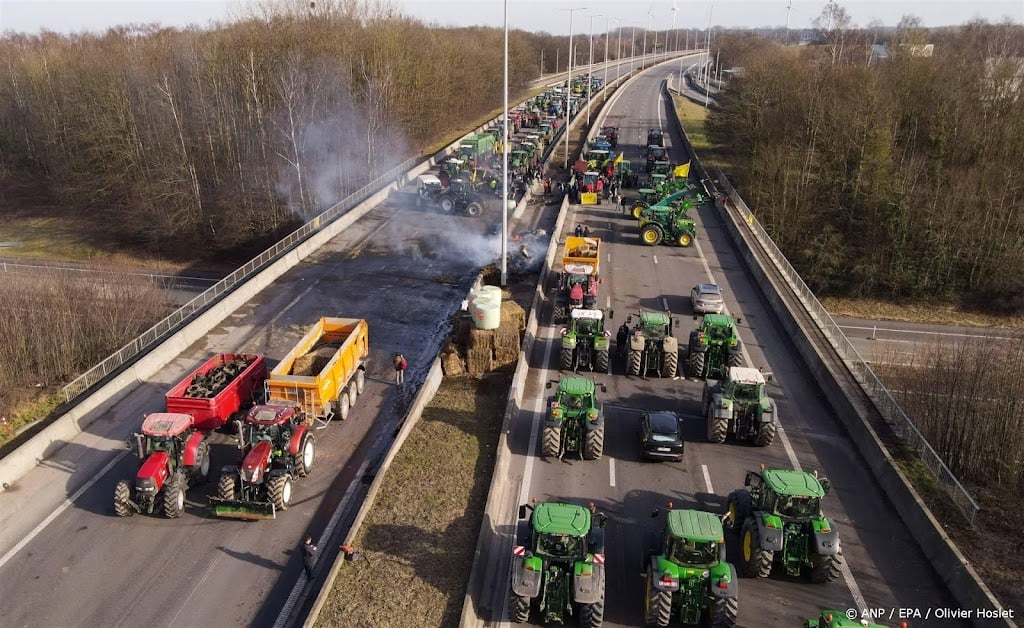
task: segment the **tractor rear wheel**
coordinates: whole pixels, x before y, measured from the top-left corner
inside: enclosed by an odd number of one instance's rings
[[[270,477],[268,484],[268,495],[276,510],[285,510],[289,507],[291,499],[292,483],[292,479],[289,474],[285,473]]]
[[[571,349],[563,347],[560,353],[560,369],[564,371],[573,371],[574,351]]]
[[[646,225],[641,231],[640,236],[643,243],[649,246],[655,246],[661,243],[663,236],[662,229],[657,225]]]
[[[608,349],[596,351],[595,364],[595,371],[609,374],[611,373],[610,364],[610,357]]]
[[[739,490],[732,493],[728,496],[727,513],[728,517],[723,522],[729,530],[734,531],[740,530],[742,525],[752,508],[752,499],[750,493],[744,490]]]
[[[180,473],[174,473],[168,480],[164,487],[163,494],[163,510],[166,517],[171,519],[180,517],[184,511],[185,499],[185,490],[187,483],[184,476]]]
[[[342,421],[348,418],[351,406],[351,401],[347,389],[343,389],[339,394],[336,403],[336,409],[337,415]]]
[[[314,465],[315,455],[315,440],[312,434],[307,433],[304,437],[298,452],[294,457],[293,464],[297,476],[301,477],[305,477],[309,475]]]
[[[663,360],[662,375],[663,377],[672,378],[677,375],[678,365],[678,353],[674,351],[668,351],[663,353]]]
[[[832,582],[838,579],[841,575],[841,569],[844,561],[841,553],[827,556],[822,556],[812,552],[811,559],[812,564],[810,578],[813,583],[819,583]]]
[[[776,425],[773,421],[766,423],[762,423],[756,434],[754,442],[757,447],[764,447],[770,445],[773,441],[776,434]]]
[[[699,378],[704,375],[705,363],[705,354],[701,352],[691,352],[689,358],[690,376]]]
[[[209,445],[206,441],[200,445],[198,453],[199,462],[191,468],[191,478],[193,484],[205,483],[209,481],[210,467],[211,465],[209,451]]]
[[[630,350],[629,354],[628,375],[640,375],[641,373],[643,352],[640,350]]]
[[[672,616],[671,611],[672,594],[668,591],[659,590],[654,587],[653,582],[654,575],[649,572],[646,581],[645,622],[647,626],[665,627],[669,625]]]
[[[707,414],[708,438],[709,442],[720,444],[726,441],[728,429],[728,419],[715,417],[713,408],[709,406]]]
[[[603,621],[605,601],[602,594],[602,598],[595,602],[580,605],[580,624],[581,628],[600,628]]]
[[[510,596],[510,620],[516,623],[524,623],[529,620],[531,600],[529,598],[512,593]]]
[[[732,367],[737,366],[741,366],[742,362],[742,355],[737,352],[733,353],[729,353],[727,360],[728,366]]]
[[[131,504],[131,491],[130,486],[127,481],[120,480],[115,487],[113,504],[115,514],[120,517],[125,517],[132,516],[135,511]]]
[[[682,247],[687,247],[691,246],[693,242],[693,238],[688,232],[684,232],[678,236],[677,240],[678,244]]]
[[[479,216],[482,212],[483,209],[481,203],[474,201],[468,204],[464,210],[466,215],[472,217]]]
[[[455,202],[452,196],[448,194],[444,194],[439,197],[437,202],[439,206],[444,212],[448,213],[452,212],[455,206]]]
[[[718,598],[715,602],[711,624],[712,628],[734,628],[736,624],[738,615],[738,600],[735,598]]]
[[[545,458],[554,458],[558,457],[560,448],[561,432],[560,426],[544,426],[542,442],[542,450]]]
[[[774,551],[763,549],[760,543],[759,533],[756,522],[751,519],[744,524],[742,540],[743,573],[748,577],[765,578],[770,574],[774,557]]]
[[[604,442],[604,425],[596,429],[587,431],[585,439],[583,457],[587,460],[596,460],[601,458],[603,454]]]

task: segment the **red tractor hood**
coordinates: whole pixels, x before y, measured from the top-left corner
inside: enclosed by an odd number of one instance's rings
[[[256,444],[245,457],[242,464],[243,473],[257,470],[264,471],[268,464],[270,459],[272,448],[272,442],[264,440]]]
[[[140,467],[137,474],[137,479],[155,479],[157,491],[161,487],[168,474],[168,461],[169,457],[167,453],[162,451],[158,451],[149,455]]]

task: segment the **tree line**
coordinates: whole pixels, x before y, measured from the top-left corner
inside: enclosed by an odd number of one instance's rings
[[[972,22],[956,29],[926,31],[915,18],[906,18],[882,41],[876,29],[843,29],[849,20],[835,3],[817,46],[788,46],[742,33],[719,37],[724,67],[741,66],[745,72],[733,81],[707,122],[713,140],[725,148],[738,189],[809,285],[821,295],[947,301],[995,312],[1020,312],[1024,307],[1024,274],[1012,271],[1024,263],[1024,179],[1020,166],[1024,161],[1024,30],[1019,25]],[[872,43],[887,43],[888,59],[872,59]],[[924,56],[926,42],[934,45],[932,56]]]

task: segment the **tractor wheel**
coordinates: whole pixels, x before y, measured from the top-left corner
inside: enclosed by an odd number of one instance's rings
[[[135,511],[130,502],[131,496],[131,491],[130,486],[127,481],[120,480],[115,487],[113,504],[115,514],[120,517],[125,517],[132,516]]]
[[[674,351],[664,352],[663,357],[662,377],[672,378],[677,375],[678,365],[678,353]]]
[[[707,415],[707,424],[708,438],[709,442],[720,444],[726,441],[728,429],[728,420],[724,418],[714,418],[714,408],[709,407]]]
[[[171,519],[180,517],[184,511],[185,499],[185,491],[187,484],[185,477],[179,473],[174,473],[168,480],[164,487],[163,494],[163,510],[166,517]]]
[[[356,388],[357,392],[359,395],[363,394],[365,387],[365,371],[362,369],[358,369],[355,376]]]
[[[690,376],[699,378],[703,376],[705,367],[705,354],[701,352],[691,352],[689,358]]]
[[[233,500],[236,498],[237,476],[235,473],[222,472],[218,480],[217,491],[217,498],[224,500]]]
[[[841,553],[827,556],[821,556],[817,554],[811,554],[811,561],[812,564],[810,578],[813,583],[819,583],[832,582],[838,579],[841,575],[841,569],[844,561]]]
[[[632,211],[633,218],[638,220],[641,216],[644,206],[640,205],[635,205]]]
[[[543,456],[546,458],[558,458],[560,447],[561,431],[560,426],[545,426],[543,431],[542,446]]]
[[[595,365],[595,371],[611,374],[609,350],[605,349],[596,352]]]
[[[519,623],[526,623],[529,619],[531,602],[530,598],[517,595],[513,592],[510,596],[510,618],[512,622]]]
[[[581,604],[579,608],[580,614],[580,620],[579,624],[581,628],[600,628],[603,622],[604,610],[605,602],[603,597],[595,602],[587,604]]]
[[[742,366],[742,355],[737,352],[735,353],[729,353],[727,360],[727,364],[731,367],[738,366]]]
[[[663,236],[662,229],[656,225],[646,225],[641,231],[640,236],[643,243],[649,246],[655,246],[661,243]]]
[[[448,213],[452,212],[455,206],[455,202],[451,195],[447,194],[442,194],[438,199],[438,204],[442,211]]]
[[[652,581],[653,575],[649,571],[646,583],[645,622],[647,626],[654,626],[663,627],[668,626],[671,620],[671,614],[672,592],[659,590],[654,587]]]
[[[742,553],[744,574],[748,577],[766,578],[770,573],[774,556],[774,551],[766,550],[761,547],[757,524],[752,519],[745,522],[742,537]]]
[[[347,389],[340,391],[336,403],[336,414],[342,421],[348,418],[351,406],[351,401]]]
[[[629,355],[628,373],[635,376],[641,374],[643,352],[639,350],[630,350]]]
[[[711,619],[711,624],[712,628],[735,628],[738,615],[738,600],[735,598],[718,598],[714,604],[713,615]]]
[[[292,479],[289,474],[285,473],[270,477],[268,484],[268,495],[276,510],[286,510],[290,504],[292,487]]]
[[[560,354],[560,369],[564,371],[573,371],[573,361],[574,353],[572,349],[562,347]]]
[[[693,241],[691,234],[684,232],[677,237],[677,243],[682,247],[688,247],[692,245]]]
[[[755,445],[759,447],[766,447],[772,443],[776,434],[776,425],[773,421],[768,423],[762,423],[755,437]]]
[[[305,477],[309,475],[314,465],[315,457],[315,440],[312,434],[307,433],[302,442],[298,453],[294,456],[293,463],[297,477]]]
[[[601,426],[600,428],[588,431],[585,439],[583,457],[587,460],[596,460],[601,458],[603,454],[604,444],[604,426]]]
[[[752,499],[750,493],[746,491],[741,490],[732,492],[728,498],[727,515],[723,523],[729,530],[734,531],[740,530],[742,525],[752,508]]]
[[[481,203],[474,201],[469,203],[466,207],[464,211],[467,216],[475,217],[481,214],[483,209]]]
[[[199,462],[191,468],[191,479],[193,484],[205,483],[209,481],[210,468],[211,464],[209,450],[209,444],[203,441],[198,450]]]

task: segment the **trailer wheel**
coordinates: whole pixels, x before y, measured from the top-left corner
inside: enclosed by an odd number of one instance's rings
[[[292,487],[292,480],[290,474],[284,473],[270,477],[268,488],[268,492],[270,499],[276,510],[286,510],[290,504]]]
[[[185,490],[187,483],[184,476],[180,473],[175,473],[170,478],[164,488],[163,495],[163,510],[166,517],[171,519],[180,517],[184,511],[185,501]]]
[[[336,404],[336,409],[338,417],[342,420],[347,419],[350,411],[350,400],[347,389],[343,389],[339,394]]]
[[[209,444],[205,441],[200,444],[198,453],[200,462],[192,467],[192,482],[195,484],[208,482],[209,478],[211,464],[209,450]]]
[[[114,511],[117,516],[122,517],[132,516],[135,511],[130,502],[131,494],[130,486],[127,481],[121,480],[116,485],[114,493]]]
[[[307,433],[302,442],[299,452],[294,457],[293,463],[297,476],[304,477],[309,475],[314,465],[315,455],[315,445],[314,438],[312,434]]]
[[[349,398],[350,406],[354,407],[358,398],[359,393],[355,384],[351,383],[348,387]]]
[[[237,475],[234,473],[222,472],[218,479],[217,494],[217,498],[224,500],[235,500],[236,496],[236,489]]]
[[[355,378],[357,391],[360,395],[364,392],[365,386],[365,371],[361,368],[357,370]]]

